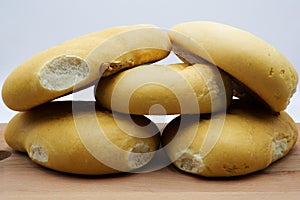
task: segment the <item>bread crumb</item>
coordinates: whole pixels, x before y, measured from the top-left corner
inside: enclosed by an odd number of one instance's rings
[[[39,75],[41,85],[45,88],[49,90],[51,90],[60,91],[74,86],[78,83],[85,79],[88,75],[89,73],[89,69],[87,63],[82,59],[78,57],[72,56],[62,56],[56,58],[45,64],[41,71],[39,72],[38,77]]]
[[[273,162],[279,159],[283,156],[284,156],[285,152],[287,151],[288,147],[287,139],[285,138],[282,139],[273,141],[272,146],[273,144],[273,151],[272,162]]]
[[[198,174],[202,172],[204,168],[204,165],[202,157],[198,154],[196,154],[190,151],[191,150],[187,150],[183,153],[181,152],[176,155],[180,155],[179,159],[177,159],[174,164],[184,171],[196,174]]]
[[[137,143],[130,151],[130,153],[128,159],[128,166],[131,168],[135,169],[143,166],[148,163],[151,159],[153,155],[153,152],[150,152],[150,148],[147,144],[141,143]]]
[[[31,145],[29,153],[29,157],[33,160],[35,160],[43,163],[48,162],[48,157],[44,148],[38,145]]]

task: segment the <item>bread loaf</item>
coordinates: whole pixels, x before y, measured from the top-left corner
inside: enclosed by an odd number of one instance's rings
[[[123,69],[128,68],[142,64],[159,60],[167,56],[171,49],[170,42],[167,33],[155,26],[151,25],[136,25],[134,26],[124,26],[111,28],[79,37],[68,41],[39,53],[16,68],[12,72],[7,78],[3,86],[2,95],[4,103],[11,109],[19,111],[24,111],[69,93],[89,86],[102,76],[107,76]]]
[[[104,107],[118,112],[142,115],[188,114],[207,113],[223,110],[230,104],[232,96],[232,91],[230,79],[222,72],[212,66],[205,64],[199,64],[191,65],[180,63],[179,64],[163,65],[145,65],[123,71],[112,76],[101,79],[95,91],[96,100],[98,104]]]
[[[132,116],[121,114],[112,114],[111,112],[95,106],[94,102],[73,102],[67,101],[58,102],[54,101],[35,108],[29,111],[17,114],[8,124],[5,129],[5,140],[9,146],[18,151],[27,152],[32,161],[45,167],[58,171],[76,174],[108,174],[120,172],[127,172],[141,167],[147,164],[151,159],[155,151],[159,148],[160,140],[159,128],[144,116]]]
[[[296,90],[298,79],[297,72],[290,62],[276,49],[266,42],[250,33],[240,29],[219,23],[204,21],[195,21],[178,24],[170,29],[169,34],[173,47],[173,51],[189,63],[196,63],[203,59],[217,66],[231,75],[236,81],[241,82],[236,85],[244,85],[256,94],[254,98],[259,97],[271,108],[275,111],[281,111],[285,109],[289,103],[290,99]]]
[[[171,160],[177,168],[186,172],[208,177],[225,177],[243,175],[264,169],[274,162],[288,154],[297,140],[298,132],[296,125],[292,118],[284,111],[277,114],[273,113],[259,105],[250,105],[246,102],[242,102],[240,101],[234,101],[232,106],[227,113],[216,114],[211,118],[203,115],[200,119],[191,115],[182,115],[171,122],[167,126],[164,130],[162,136],[162,141],[165,149]]]

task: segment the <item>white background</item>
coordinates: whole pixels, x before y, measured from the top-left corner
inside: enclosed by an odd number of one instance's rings
[[[53,0],[49,1],[35,0],[0,0],[0,84],[1,88],[5,79],[14,68],[35,54],[39,52],[69,39],[85,34],[114,26],[139,24],[144,23],[154,24],[164,29],[168,29],[178,23],[196,20],[205,20],[214,21],[231,25],[248,31],[263,39],[274,46],[285,55],[296,68],[299,74],[300,70],[300,1],[296,0],[209,0],[172,0],[168,1],[160,0],[108,0],[104,1],[98,0]],[[290,104],[287,109],[288,113],[298,122],[300,122],[300,116],[299,112],[300,104],[300,90],[298,86],[298,91],[292,99]],[[1,98],[0,103],[0,122],[8,122],[15,113],[5,107]],[[81,93],[82,98],[92,98],[91,91],[86,91]]]

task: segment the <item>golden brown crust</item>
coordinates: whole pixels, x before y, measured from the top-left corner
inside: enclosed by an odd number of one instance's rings
[[[190,116],[183,115],[168,124],[163,133],[162,141],[169,156],[174,163],[176,167],[186,172],[209,177],[236,176],[251,173],[265,168],[272,163],[288,154],[297,140],[298,135],[298,131],[295,123],[286,112],[283,111],[278,114],[274,113],[258,105],[252,106],[245,102],[238,101],[234,101],[232,107],[229,109],[227,114],[220,114],[213,117],[212,119],[203,117],[200,121]],[[218,125],[222,125],[219,132],[214,131]],[[185,118],[183,124],[180,123],[181,118]],[[184,127],[178,132],[180,126]]]
[[[162,59],[168,55],[171,49],[170,42],[168,36],[164,31],[153,25],[136,25],[134,26],[124,26],[111,28],[79,37],[68,41],[44,51],[36,55],[16,68],[7,78],[3,86],[2,95],[4,103],[10,108],[14,110],[23,111],[28,110],[36,106],[71,92],[75,89],[80,89],[88,86],[94,81],[101,77],[110,75],[122,69],[139,65],[144,63],[153,62]],[[109,67],[111,63],[115,63],[119,63],[119,67]]]
[[[208,65],[191,65],[180,63],[182,64],[162,65],[144,65],[137,68],[130,69],[100,80],[96,89],[95,94],[98,104],[108,109],[120,112],[140,115],[155,114],[161,115],[168,114],[186,114],[207,113],[219,111],[225,109],[230,104],[232,96],[232,92],[230,80],[224,73]]]
[[[129,115],[115,114],[113,116],[111,112],[95,107],[94,102],[51,102],[26,112],[17,114],[8,124],[5,130],[5,139],[9,146],[16,150],[26,152],[33,161],[45,167],[64,172],[79,174],[107,174],[133,170],[143,166],[149,162],[153,155],[153,152],[158,149],[160,141],[159,131],[155,124],[143,116],[132,116],[132,120],[136,123],[131,123],[131,119]]]
[[[169,35],[176,53],[191,63],[197,62],[196,56],[191,56],[188,52],[200,57],[214,64],[228,73],[244,84],[259,96],[275,111],[280,111],[285,109],[289,103],[289,101],[296,89],[298,81],[298,76],[296,71],[290,62],[277,50],[266,42],[247,32],[227,25],[212,22],[202,21],[197,21],[179,24],[170,29]]]

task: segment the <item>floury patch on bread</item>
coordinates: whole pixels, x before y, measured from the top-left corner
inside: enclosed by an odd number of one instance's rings
[[[101,77],[108,76],[121,70],[142,64],[157,61],[164,58],[170,53],[171,45],[167,33],[153,25],[136,25],[132,26],[124,26],[111,28],[79,37],[46,50],[36,55],[16,68],[7,78],[3,86],[2,93],[3,101],[11,110],[24,111],[79,89],[90,86],[95,81]]]

